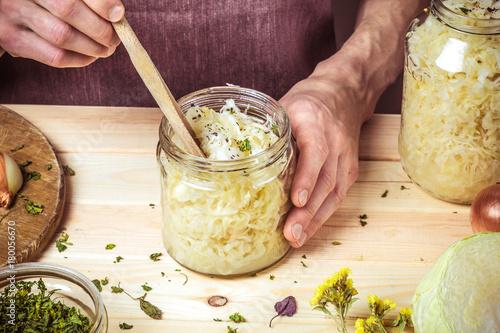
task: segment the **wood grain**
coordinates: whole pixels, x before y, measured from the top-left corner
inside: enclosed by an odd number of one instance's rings
[[[35,260],[45,263],[57,263],[76,269],[92,279],[110,279],[102,293],[109,319],[109,332],[121,332],[117,325],[124,322],[134,325],[133,332],[189,332],[212,333],[227,332],[228,325],[242,333],[251,332],[296,333],[336,332],[336,323],[319,311],[312,311],[309,302],[318,284],[346,265],[352,269],[354,284],[360,294],[348,315],[348,332],[355,332],[354,323],[357,318],[367,318],[370,314],[366,299],[369,294],[396,301],[397,310],[410,305],[416,287],[423,276],[441,254],[454,242],[472,234],[469,219],[469,206],[446,203],[428,195],[412,183],[401,168],[397,147],[400,116],[396,115],[376,115],[363,126],[360,144],[360,176],[350,190],[343,204],[301,249],[293,249],[279,263],[252,277],[220,279],[193,272],[182,267],[169,257],[162,244],[159,187],[155,151],[162,112],[157,108],[9,105],[17,112],[37,126],[53,144],[62,163],[71,165],[78,175],[66,179],[67,203],[59,230]],[[164,311],[163,320],[152,320],[141,311],[137,303],[124,294],[112,294],[111,287],[119,284],[134,297],[143,296],[142,284],[146,283],[153,288],[145,298]],[[275,314],[274,303],[290,295],[296,296],[299,311],[292,317],[279,317],[274,320],[272,329],[268,328],[269,321]],[[74,245],[61,254],[53,243],[60,235],[61,227],[65,227]],[[225,296],[229,303],[220,307],[209,306],[208,299],[215,295]],[[244,316],[248,322],[237,324],[229,321],[229,316],[236,312]],[[149,255],[156,252],[164,253],[156,263],[150,260]],[[367,226],[361,227],[360,214],[367,214]],[[390,324],[397,314],[395,310],[389,314],[386,322]],[[117,245],[112,251],[104,249],[109,242]],[[124,257],[119,263],[115,263],[117,256]],[[388,189],[386,198],[380,195]]]
[[[15,263],[32,260],[42,251],[53,235],[61,219],[63,211],[65,194],[63,171],[56,155],[50,143],[38,129],[25,119],[8,108],[0,106],[0,150],[10,156],[19,164],[29,161],[33,162],[26,167],[26,171],[38,171],[41,175],[41,180],[30,180],[24,183],[19,192],[25,195],[27,199],[33,202],[42,204],[43,212],[35,216],[26,212],[24,199],[16,198],[13,205],[10,209],[0,208],[0,266],[14,262],[9,256],[9,245],[15,244]],[[17,151],[10,151],[23,144],[24,148]],[[53,167],[49,171],[45,166],[49,164]],[[9,235],[16,239],[8,239]]]

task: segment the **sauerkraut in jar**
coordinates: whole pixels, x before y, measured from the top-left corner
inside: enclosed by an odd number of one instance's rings
[[[205,89],[186,96],[179,100],[180,106],[201,142],[201,146],[207,158],[198,158],[183,151],[182,145],[164,117],[160,129],[160,140],[157,151],[161,182],[162,228],[163,241],[168,253],[178,262],[189,269],[206,274],[229,276],[256,272],[274,264],[286,254],[290,247],[283,235],[283,226],[291,204],[289,193],[296,163],[296,152],[288,117],[278,103],[264,94],[248,89],[230,86]]]
[[[487,186],[500,181],[500,0],[433,0],[430,7],[417,17],[411,24],[406,38],[404,84],[401,131],[399,137],[399,150],[404,170],[413,181],[434,196],[447,201],[470,204],[478,192]]]

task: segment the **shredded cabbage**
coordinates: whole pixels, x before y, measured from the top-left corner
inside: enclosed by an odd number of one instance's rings
[[[164,243],[170,255],[181,264],[198,272],[220,275],[231,275],[248,273],[270,266],[286,254],[290,246],[283,234],[283,226],[290,204],[281,176],[287,164],[287,158],[284,154],[277,162],[250,171],[240,170],[220,172],[189,172],[185,167],[161,154],[160,158],[168,175],[163,177],[162,194],[164,215],[163,232]],[[232,100],[227,100],[225,106],[218,111],[205,107],[192,107],[186,112],[186,116],[201,141],[203,149],[209,160],[225,160],[240,159],[254,155],[270,147],[279,137],[274,134],[273,121],[269,116],[265,122],[261,122],[241,111]],[[178,146],[183,147],[179,140],[174,135],[173,140]],[[263,161],[254,161],[257,165]]]
[[[407,37],[408,49],[405,70],[402,124],[399,140],[399,149],[403,167],[413,181],[436,196],[446,200],[469,204],[480,190],[500,180],[500,35],[476,35],[459,32],[438,21],[433,15],[429,15],[425,21],[419,25],[416,20]],[[485,18],[498,17],[499,1],[484,1],[455,0],[442,2],[458,13],[467,12],[469,16]]]
[[[416,333],[484,333],[500,333],[500,233],[484,232],[460,240],[448,248],[425,275],[420,282],[413,297],[413,310],[412,319]]]

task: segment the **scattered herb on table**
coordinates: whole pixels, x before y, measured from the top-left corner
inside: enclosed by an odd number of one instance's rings
[[[221,322],[223,320],[219,318],[213,318],[213,320],[217,322]]]
[[[107,277],[103,279],[102,278],[101,283],[102,285],[106,285],[110,282],[109,281]]]
[[[307,268],[308,267],[302,260],[301,262],[302,266]]]
[[[5,323],[7,330],[12,333],[33,332],[52,332],[56,333],[71,332],[77,332],[86,333],[91,331],[93,324],[87,316],[83,315],[79,309],[75,307],[70,307],[66,305],[61,301],[62,297],[51,297],[58,291],[57,289],[48,291],[43,280],[40,279],[36,281],[17,281],[4,288],[0,296],[0,312],[3,318],[7,320]],[[8,315],[12,313],[9,308],[10,304],[15,304],[15,313],[12,317]],[[32,288],[38,290],[32,293]],[[12,290],[13,286],[16,290]]]
[[[136,298],[132,297],[132,296],[122,289],[122,291],[134,300],[139,300],[141,310],[151,318],[154,319],[161,319],[162,315],[162,311],[157,307],[149,302],[145,300],[147,294],[146,292],[143,296]]]
[[[72,242],[68,242],[69,236],[66,232],[62,232],[62,233],[59,239],[55,241],[56,245],[57,248],[59,252],[62,252],[66,250],[68,245],[72,246],[73,244]]]
[[[151,203],[149,205],[153,210],[155,208],[155,204]]]
[[[62,168],[64,172],[65,173],[69,175],[69,176],[73,176],[76,175],[75,171],[67,165],[63,165]]]
[[[403,186],[405,185],[401,185],[400,190],[408,190],[411,188],[407,187]]]
[[[124,257],[118,256],[117,256],[115,261],[113,262],[115,263],[119,263],[123,258]]]
[[[147,283],[147,281],[145,284],[141,285],[142,289],[147,292],[151,291],[152,289],[152,287],[148,286]]]
[[[363,214],[359,216],[360,220],[361,227],[362,225],[363,227],[367,225],[367,223],[366,219],[368,218],[367,214]]]
[[[383,198],[387,197],[388,193],[390,192],[386,189],[381,196]]]
[[[95,280],[92,280],[92,283],[95,285],[99,292],[103,292],[102,291],[101,281],[97,279],[93,279]]]
[[[338,241],[334,241],[333,240],[332,245],[337,246],[342,244],[342,243]]]
[[[11,152],[19,151],[20,149],[24,148],[24,147],[23,143],[22,145],[20,145],[13,149],[11,149]]]
[[[237,312],[229,316],[229,320],[233,322],[238,323],[245,322],[245,318]]]
[[[52,169],[52,165],[50,164],[48,164],[44,167],[48,170],[51,170]]]
[[[274,275],[270,275],[270,280],[274,280],[275,278],[275,276]]]
[[[274,306],[275,310],[277,311],[277,315],[276,315],[270,320],[269,327],[271,327],[272,322],[276,317],[285,315],[289,317],[293,316],[296,312],[297,309],[296,300],[293,296],[289,296],[282,300],[283,301],[277,302]]]
[[[232,329],[228,324],[227,329],[228,329],[228,333],[237,333],[238,328]]]
[[[119,285],[117,286],[111,286],[111,291],[112,293],[116,293],[116,294],[124,292],[123,287],[122,289]]]
[[[119,323],[119,327],[121,330],[125,330],[132,329],[133,327],[133,325],[130,325],[126,323]]]
[[[31,163],[32,165],[32,161],[28,160],[24,162],[17,165],[20,167],[21,171],[23,171],[24,173],[25,167],[26,167],[30,165]]]
[[[303,259],[307,259],[307,257],[305,254],[303,255],[302,256]]]
[[[187,275],[183,273],[178,273],[184,276],[185,278],[185,280],[183,284],[184,286],[188,281],[188,276]]]
[[[105,248],[107,250],[111,250],[115,248],[117,246],[114,244],[109,243],[111,244],[107,244]]]
[[[153,261],[160,261],[159,257],[162,256],[162,253],[153,253],[148,257]]]

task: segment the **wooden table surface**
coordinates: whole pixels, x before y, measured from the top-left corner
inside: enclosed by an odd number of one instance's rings
[[[366,296],[375,295],[395,301],[398,309],[409,306],[417,284],[443,251],[456,241],[472,234],[469,219],[469,206],[443,202],[428,195],[411,182],[400,165],[397,147],[400,116],[377,114],[363,127],[360,145],[360,174],[343,205],[311,240],[300,249],[293,249],[277,264],[253,277],[221,279],[196,273],[182,267],[169,257],[161,242],[161,211],[159,205],[159,186],[155,150],[158,139],[158,127],[162,114],[158,108],[141,108],[5,105],[30,121],[44,133],[55,149],[62,163],[75,170],[76,176],[66,177],[67,194],[64,213],[58,231],[35,261],[68,266],[81,272],[91,279],[110,279],[102,292],[109,319],[109,332],[120,332],[119,323],[125,322],[135,327],[129,332],[227,332],[228,324],[239,333],[254,332],[336,332],[335,322],[318,311],[312,311],[309,302],[317,285],[342,267],[349,267],[359,295],[348,315],[349,331],[354,332],[354,320],[370,316]],[[147,283],[152,289],[146,299],[163,311],[163,320],[154,320],[146,316],[127,295],[111,293],[111,287],[119,284],[134,297],[144,295],[141,285]],[[274,304],[292,294],[298,301],[298,312],[292,317],[274,318],[272,330],[268,326],[269,320],[275,315]],[[60,253],[54,245],[64,228],[74,246]],[[206,302],[213,295],[223,295],[229,300],[225,306],[213,307]],[[246,322],[237,324],[229,321],[229,316],[237,312],[246,318]],[[160,261],[153,262],[148,255],[161,251]],[[361,226],[359,217],[362,213],[367,215],[367,226]],[[109,242],[117,245],[112,251],[104,249]],[[391,322],[397,314],[393,310],[385,323]],[[115,264],[117,255],[124,259]],[[388,189],[387,197],[381,196]]]

